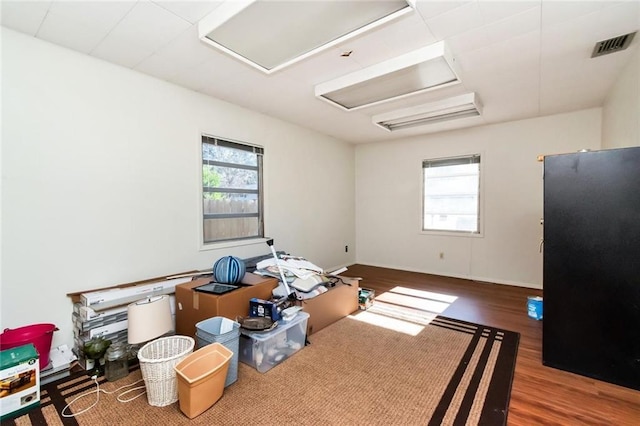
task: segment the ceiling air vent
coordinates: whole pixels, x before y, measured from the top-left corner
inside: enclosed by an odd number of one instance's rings
[[[597,42],[595,46],[591,56],[592,58],[612,53],[626,49],[630,44],[634,37],[636,32],[625,34],[626,35],[619,36],[603,41]]]

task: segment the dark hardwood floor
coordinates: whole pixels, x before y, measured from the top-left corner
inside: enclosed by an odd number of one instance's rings
[[[351,265],[345,275],[355,277],[363,277],[359,286],[375,290],[376,296],[397,286],[447,294],[458,298],[440,315],[519,332],[520,340],[508,416],[508,425],[640,425],[640,392],[619,386],[548,367],[542,366],[542,322],[528,317],[527,312],[527,296],[543,294],[538,290],[382,268],[360,265]],[[639,327],[640,323],[629,326]]]

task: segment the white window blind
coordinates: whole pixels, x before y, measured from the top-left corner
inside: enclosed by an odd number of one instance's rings
[[[202,191],[203,213],[203,242],[206,243],[264,237],[262,187],[262,164],[264,148],[202,135]]]
[[[466,233],[480,233],[480,154],[466,156],[423,160],[423,219],[422,230],[427,231],[446,231]]]

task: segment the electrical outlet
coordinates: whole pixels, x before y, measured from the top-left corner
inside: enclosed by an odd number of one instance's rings
[[[348,245],[345,245],[345,252],[348,252]]]
[[[440,260],[444,259],[444,252],[440,252],[439,255],[439,259],[442,259]]]

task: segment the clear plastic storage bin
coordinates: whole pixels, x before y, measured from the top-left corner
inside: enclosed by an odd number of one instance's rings
[[[287,322],[279,322],[278,327],[270,332],[259,332],[242,330],[240,338],[240,361],[253,367],[263,374],[303,348],[305,344],[306,338],[307,322],[310,315],[304,312],[298,312],[296,316],[291,320]]]

